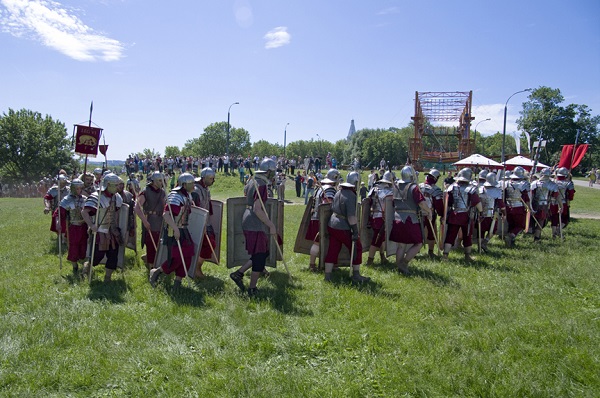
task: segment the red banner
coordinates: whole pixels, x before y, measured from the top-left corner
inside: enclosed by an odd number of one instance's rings
[[[578,166],[588,149],[589,144],[581,144],[576,147],[574,155],[574,145],[564,145],[562,149],[561,157],[559,162],[558,167],[565,167],[571,170],[577,166]]]
[[[75,153],[82,155],[87,155],[96,156],[98,152],[98,145],[100,137],[102,133],[102,129],[88,126],[76,125],[77,131],[76,130],[75,149]]]
[[[102,155],[106,156],[107,150],[108,149],[108,145],[99,145],[99,150]]]

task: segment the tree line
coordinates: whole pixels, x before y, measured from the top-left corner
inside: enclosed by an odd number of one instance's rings
[[[79,167],[74,158],[72,143],[64,123],[34,111],[24,109],[17,111],[10,109],[0,117],[0,177],[6,181],[31,182],[49,174],[54,174],[61,168],[69,172]],[[561,145],[574,143],[578,134],[578,143],[589,143],[591,148],[579,167],[583,171],[600,165],[599,136],[600,115],[592,115],[592,110],[586,105],[571,104],[563,105],[564,99],[559,89],[542,86],[530,92],[527,101],[523,103],[517,123],[520,133],[521,148],[527,152],[528,144],[525,132],[529,133],[531,143],[543,138],[547,143],[540,157],[540,161],[547,164],[555,164],[560,157]],[[412,122],[405,127],[367,128],[358,131],[348,139],[341,139],[335,142],[323,140],[300,140],[289,143],[284,150],[288,159],[308,156],[325,158],[329,152],[336,158],[339,165],[349,165],[357,158],[364,168],[377,168],[382,157],[392,165],[402,165],[407,161],[409,140],[415,135]],[[190,139],[180,148],[176,146],[166,146],[163,157],[191,156],[200,157],[225,154],[227,145],[227,122],[214,122],[202,130],[197,136]],[[250,134],[245,128],[230,126],[229,155],[237,157],[283,155],[284,146],[261,140],[252,143]],[[498,156],[502,151],[502,132],[487,136],[474,135],[476,152],[486,156]],[[510,154],[516,153],[516,145],[513,137],[506,137],[505,153]],[[162,155],[153,149],[145,149],[137,155],[142,157]],[[423,145],[434,145],[430,138],[426,138]]]

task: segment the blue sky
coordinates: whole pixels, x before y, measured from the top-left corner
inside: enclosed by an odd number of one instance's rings
[[[90,0],[63,1],[0,0],[0,112],[24,108],[48,114],[66,124],[70,133],[74,123],[88,122],[90,101],[94,101],[93,122],[104,129],[109,159],[123,159],[130,153],[148,147],[163,152],[166,145],[181,146],[213,122],[226,121],[229,105],[240,102],[231,108],[231,126],[248,129],[252,142],[263,139],[281,144],[287,123],[287,142],[322,138],[332,142],[346,137],[353,118],[357,129],[407,126],[413,114],[415,91],[473,91],[473,125],[489,117],[493,120],[481,123],[477,129],[485,135],[502,130],[503,106],[510,95],[524,88],[546,86],[560,89],[567,103],[587,104],[596,116],[600,111],[600,1],[430,1],[222,0],[214,1]],[[509,101],[507,132],[516,131],[516,119],[527,94],[518,94]]]

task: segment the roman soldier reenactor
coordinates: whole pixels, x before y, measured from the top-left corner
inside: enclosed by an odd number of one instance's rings
[[[59,174],[57,184],[52,186],[47,192],[44,197],[44,214],[50,213],[52,217],[50,229],[52,232],[59,233],[58,229],[59,225],[57,225],[58,218],[58,214],[57,210],[59,206],[60,201],[70,193],[68,185],[69,181],[65,175]],[[66,231],[62,229],[60,234],[64,237]]]
[[[443,209],[444,211],[443,196],[443,192],[436,184],[440,177],[440,172],[436,169],[432,169],[427,173],[425,174],[426,178],[425,182],[420,184],[419,188],[424,197],[432,215],[432,219],[425,220],[426,242],[428,246],[428,254],[430,258],[434,258],[434,249],[436,242],[436,237],[435,233],[437,214],[444,218]]]
[[[205,209],[209,212],[209,216],[205,225],[205,229],[203,236],[202,244],[198,258],[194,278],[203,278],[202,266],[205,260],[213,257],[213,253],[216,247],[216,237],[214,229],[210,221],[210,217],[213,213],[211,201],[211,196],[209,187],[214,184],[216,173],[212,168],[206,167],[201,170],[200,177],[195,179],[194,191],[190,193],[195,206]]]
[[[556,172],[555,183],[558,185],[559,195],[551,201],[551,211],[552,215],[551,222],[553,234],[553,238],[559,236],[562,238],[562,229],[566,227],[570,220],[570,203],[574,198],[575,191],[573,182],[567,179],[569,172],[567,168],[561,167]]]
[[[487,252],[487,244],[498,228],[498,223],[499,222],[494,222],[494,218],[497,221],[499,214],[505,214],[505,205],[502,199],[502,190],[498,185],[496,174],[497,173],[491,172],[486,174],[486,181],[479,188],[478,192],[482,207],[482,212],[480,220],[477,227],[477,231],[480,227],[481,231],[477,233],[481,238],[480,246],[482,250]],[[494,230],[491,230],[493,224]]]
[[[98,167],[93,170],[94,180],[94,187],[96,191],[100,191],[101,187],[101,183],[103,176],[103,169]]]
[[[532,204],[533,216],[535,218],[534,233],[534,242],[539,242],[541,239],[542,229],[546,226],[547,222],[550,217],[550,200],[558,198],[559,194],[559,188],[557,184],[550,180],[551,171],[550,168],[545,168],[541,170],[539,179],[534,181],[531,185]]]
[[[462,233],[462,241],[464,249],[465,261],[471,261],[474,259],[471,257],[472,247],[473,221],[474,217],[471,213],[476,209],[478,213],[482,213],[482,206],[477,191],[477,187],[471,184],[472,170],[469,168],[463,168],[458,173],[455,181],[447,188],[445,198],[445,208],[447,208],[447,230],[444,242],[443,260],[447,260],[450,250],[454,244],[458,235],[459,229]]]
[[[394,186],[393,190],[394,216],[393,225],[389,237],[390,240],[397,243],[396,256],[396,261],[397,271],[406,276],[411,275],[408,266],[410,261],[417,255],[423,244],[423,217],[419,215],[419,209],[426,218],[432,219],[432,215],[427,203],[416,182],[416,175],[414,170],[411,165],[407,165],[402,168],[399,179]]]
[[[373,233],[369,249],[368,257],[366,265],[373,265],[375,254],[378,250],[380,254],[381,263],[387,263],[387,259],[384,253],[383,247],[386,240],[386,236],[385,219],[384,215],[386,210],[385,206],[386,198],[393,196],[392,188],[395,178],[391,171],[386,171],[381,179],[375,182],[373,187],[366,196],[370,202],[370,215],[368,221]]]
[[[173,189],[168,196],[166,204],[162,215],[166,225],[162,238],[161,244],[167,247],[168,253],[166,261],[157,268],[151,269],[149,278],[151,285],[155,286],[161,273],[169,274],[175,271],[175,278],[174,287],[180,287],[182,279],[186,276],[187,270],[195,253],[195,244],[193,241],[188,228],[188,220],[193,203],[190,193],[194,188],[194,178],[192,174],[185,172],[178,177],[178,186]]]
[[[348,175],[345,183],[340,184],[341,189],[335,194],[331,208],[333,212],[329,221],[327,228],[329,235],[329,245],[325,259],[325,281],[331,281],[331,278],[334,265],[337,261],[342,245],[346,246],[350,252],[354,249],[353,261],[351,265],[353,272],[352,278],[353,282],[362,283],[370,281],[370,278],[360,275],[360,265],[362,261],[362,247],[359,234],[357,215],[357,197],[356,190],[360,180],[360,175],[356,172],[351,172]]]
[[[163,188],[164,180],[164,175],[159,172],[154,172],[148,178],[148,182],[145,188],[139,195],[136,201],[134,210],[142,222],[142,235],[141,244],[142,248],[146,245],[146,253],[142,258],[149,270],[154,262],[159,242],[160,233],[163,221],[162,213],[166,202],[166,194]]]
[[[133,243],[133,248],[135,248],[136,236],[136,221],[134,207],[135,209],[135,195],[130,192],[125,190],[125,182],[118,183],[118,192],[122,198],[124,203],[128,205],[128,220],[127,224],[128,242],[125,242],[126,245],[129,241]]]
[[[530,203],[529,193],[530,189],[530,184],[525,178],[525,171],[521,166],[517,166],[510,176],[510,181],[506,182],[504,186],[506,202],[508,230],[505,240],[507,247],[514,247],[516,236],[525,229],[526,225],[527,213]]]
[[[70,194],[64,197],[60,203],[60,210],[61,230],[67,231],[68,245],[68,251],[67,260],[72,263],[74,273],[78,272],[78,261],[86,259],[87,242],[88,238],[87,229],[88,228],[82,216],[81,212],[84,207],[86,196],[82,195],[84,184],[83,180],[77,179],[71,180],[70,190]]]
[[[92,193],[96,192],[96,188],[94,183],[95,179],[94,175],[90,172],[86,172],[86,173],[80,175],[78,178],[82,180],[84,184],[83,188],[82,193],[84,196],[89,197]]]
[[[87,198],[81,213],[84,220],[88,226],[96,236],[95,241],[95,247],[92,248],[93,256],[89,262],[84,263],[83,276],[92,271],[90,265],[94,267],[106,256],[105,275],[104,281],[107,282],[111,280],[112,274],[117,267],[118,261],[119,246],[123,244],[119,227],[119,210],[123,203],[123,199],[117,192],[119,183],[123,181],[116,175],[111,173],[104,177],[99,191],[94,193]]]
[[[129,178],[126,183],[126,187],[127,191],[131,193],[134,197],[134,199],[136,199],[140,192],[140,185],[139,181],[136,177],[135,173],[130,173]]]

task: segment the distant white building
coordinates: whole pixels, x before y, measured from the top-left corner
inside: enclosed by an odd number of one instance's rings
[[[354,135],[356,132],[354,121],[352,118],[349,132],[347,138],[348,139],[350,139],[352,135]]]

